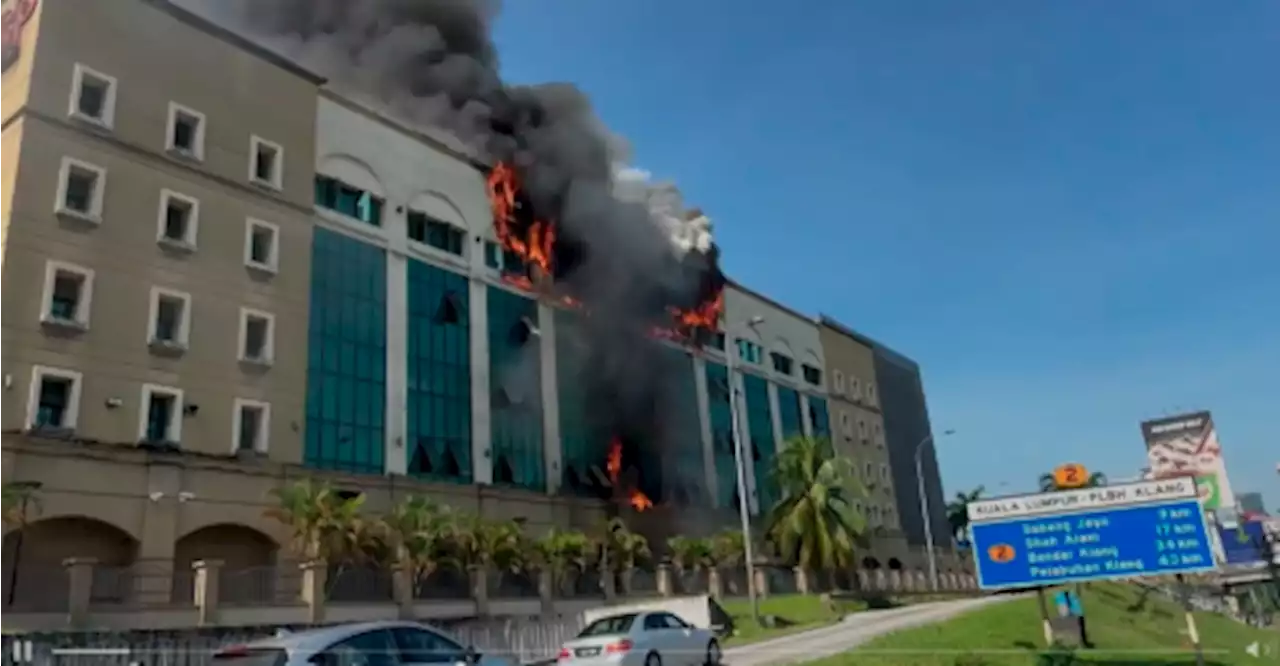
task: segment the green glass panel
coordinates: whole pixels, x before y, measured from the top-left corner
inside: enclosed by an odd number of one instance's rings
[[[303,463],[312,467],[360,473],[380,473],[384,472],[385,384],[385,299],[386,259],[383,250],[324,228],[314,229],[308,334],[307,401]]]
[[[777,496],[777,485],[773,478],[772,467],[776,451],[772,423],[772,414],[769,402],[767,381],[755,375],[744,374],[744,388],[751,453],[755,474],[758,502],[762,515],[771,508]]]
[[[407,475],[469,484],[473,478],[471,428],[469,316],[469,285],[466,277],[416,260],[409,260],[407,274],[407,391],[408,427],[405,451]]]
[[[538,319],[537,305],[533,300],[490,286],[487,299],[488,337],[490,360],[491,459],[494,485],[507,485],[541,491],[546,490],[546,477],[543,450],[543,426],[541,396],[541,368],[539,338],[536,331]]]

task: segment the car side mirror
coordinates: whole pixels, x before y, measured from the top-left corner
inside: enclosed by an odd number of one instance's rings
[[[474,646],[469,646],[464,652],[459,666],[477,666],[481,659],[481,655],[475,650]]]

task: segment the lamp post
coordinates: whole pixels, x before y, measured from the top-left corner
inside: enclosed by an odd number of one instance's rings
[[[920,441],[914,452],[914,458],[918,489],[919,500],[923,517],[931,589],[936,592],[939,587],[936,557],[932,534],[931,513],[923,474],[921,453],[925,445],[934,441],[934,436],[930,434]],[[945,430],[941,435],[946,436],[954,434],[955,430]]]
[[[726,368],[731,424],[731,435],[733,440],[739,500],[738,505],[744,542],[744,556],[746,568],[747,584],[753,619],[758,625],[760,621],[758,594],[755,585],[755,571],[750,519],[745,457],[737,405],[738,401],[735,377],[735,363],[737,348],[732,335],[733,327],[727,327],[725,345]],[[743,327],[753,329],[764,321],[763,317],[756,316],[742,323]]]
[[[16,587],[26,525],[28,506],[31,495],[42,487],[42,483],[38,481],[20,481],[8,485],[23,492],[19,509],[20,521],[17,526],[14,544],[13,561],[7,583],[7,590],[5,605],[11,608],[16,598]]]

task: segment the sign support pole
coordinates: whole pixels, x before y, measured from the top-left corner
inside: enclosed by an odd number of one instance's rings
[[[1176,579],[1184,609],[1188,636],[1192,643],[1195,654],[1197,666],[1205,666],[1205,660],[1202,646],[1193,612],[1193,606],[1190,599],[1190,591],[1183,574],[1177,574]]]
[[[1042,630],[1046,645],[1046,647],[1052,647],[1054,642],[1054,632],[1049,618],[1048,605],[1045,592],[1045,588],[1042,586],[1036,588],[1037,600],[1041,618]]]

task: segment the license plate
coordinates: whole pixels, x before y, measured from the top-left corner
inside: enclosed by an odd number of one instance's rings
[[[575,651],[576,656],[581,657],[585,657],[596,656],[600,654],[602,648],[596,647],[589,648],[580,648]]]

